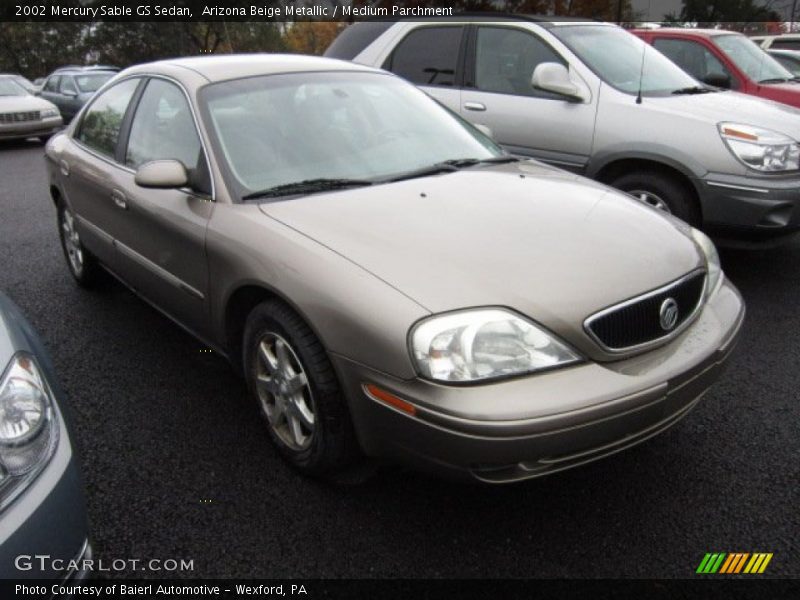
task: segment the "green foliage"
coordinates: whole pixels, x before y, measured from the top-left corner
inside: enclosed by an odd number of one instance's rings
[[[72,63],[83,64],[85,52],[83,36],[87,25],[79,23],[18,23],[0,22],[0,72],[10,71],[33,77],[43,76],[59,66]]]
[[[758,22],[781,21],[782,17],[774,10],[752,0],[683,0],[683,5],[679,14],[670,14],[665,17],[668,22],[687,22],[696,23],[700,27],[712,27],[720,24],[729,28],[737,28],[736,24],[742,26],[748,23]]]
[[[18,23],[0,22],[0,72],[18,72],[30,78],[45,76],[57,67],[69,64],[110,64],[122,67],[165,58],[215,53],[244,52],[284,52],[287,47],[280,24],[267,22],[241,22],[229,23],[219,22],[165,22],[156,24],[143,22],[57,23]]]

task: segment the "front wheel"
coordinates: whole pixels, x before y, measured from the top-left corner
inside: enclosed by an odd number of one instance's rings
[[[83,245],[76,227],[76,219],[74,213],[62,202],[58,209],[58,221],[61,244],[70,272],[76,281],[81,287],[90,288],[96,285],[101,276],[101,268],[94,257]]]
[[[318,476],[330,476],[340,472],[352,464],[358,455],[358,448],[346,404],[335,373],[324,348],[314,334],[301,318],[287,306],[279,301],[271,300],[258,305],[248,317],[244,335],[244,364],[248,386],[256,401],[272,441],[284,459],[304,474]]]
[[[693,194],[688,186],[675,177],[658,171],[645,170],[625,174],[611,181],[610,185],[627,193],[643,203],[657,209],[671,214],[694,226],[699,226],[701,221],[700,212]]]

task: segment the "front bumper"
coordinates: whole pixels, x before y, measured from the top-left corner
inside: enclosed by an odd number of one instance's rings
[[[701,204],[705,227],[725,237],[765,240],[792,234],[800,230],[800,176],[746,177],[711,173],[695,181]]]
[[[57,133],[62,128],[63,122],[61,116],[42,119],[37,121],[23,122],[6,125],[0,125],[0,140],[5,140],[24,139],[32,137],[48,136]]]
[[[446,386],[418,379],[400,380],[337,356],[332,357],[347,392],[354,425],[364,452],[369,456],[397,461],[445,475],[494,483],[518,481],[566,469],[609,455],[649,438],[673,424],[694,407],[708,387],[718,378],[735,344],[744,314],[744,303],[733,285],[725,282],[689,328],[669,344],[639,356],[609,363],[586,363],[556,371],[489,384],[466,386]],[[364,384],[374,384],[417,407],[414,416],[376,400],[365,392]]]

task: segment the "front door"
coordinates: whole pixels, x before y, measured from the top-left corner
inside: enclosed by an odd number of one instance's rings
[[[537,65],[546,62],[560,63],[569,68],[568,62],[552,47],[533,33],[516,27],[497,25],[481,25],[476,28],[465,76],[465,85],[461,95],[460,115],[474,123],[488,126],[492,131],[494,139],[513,153],[536,158],[576,172],[583,171],[591,154],[597,101],[596,96],[584,102],[570,101],[558,95],[534,89],[530,81]]]
[[[189,103],[183,92],[175,83],[159,78],[151,78],[135,109],[124,154],[124,164],[128,169],[115,192],[125,207],[120,213],[120,225],[115,236],[125,279],[143,295],[198,335],[207,335],[207,310],[208,276],[205,242],[207,224],[213,210],[207,162]],[[190,176],[190,185],[180,189],[145,189],[135,184],[135,170],[143,164],[156,160],[179,160],[186,168]]]

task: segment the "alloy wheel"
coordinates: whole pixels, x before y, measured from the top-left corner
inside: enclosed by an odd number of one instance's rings
[[[313,397],[306,373],[297,355],[289,343],[277,333],[269,332],[262,337],[257,347],[256,374],[255,386],[260,406],[267,419],[269,425],[277,437],[292,451],[303,451],[310,447],[314,435],[316,420]]]
[[[651,191],[641,190],[632,190],[627,193],[641,202],[669,214],[672,212],[668,204],[659,196]]]
[[[84,260],[82,247],[79,235],[76,229],[74,216],[69,209],[63,209],[62,226],[62,240],[66,251],[70,266],[76,276],[80,277],[83,271],[84,265]]]

